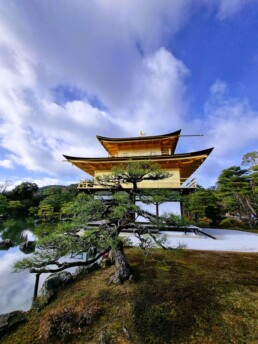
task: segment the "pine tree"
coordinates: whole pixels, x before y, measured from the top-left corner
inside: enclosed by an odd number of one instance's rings
[[[16,263],[15,268],[17,271],[27,269],[34,273],[55,272],[61,271],[74,266],[84,266],[92,264],[105,255],[110,253],[115,264],[116,270],[115,274],[111,277],[110,282],[119,283],[129,279],[132,274],[131,269],[124,254],[123,241],[119,235],[124,230],[129,228],[133,230],[139,241],[142,248],[152,246],[154,242],[164,248],[163,241],[149,231],[147,226],[140,225],[135,222],[135,216],[143,216],[156,224],[157,219],[155,215],[141,209],[135,202],[137,197],[143,197],[143,193],[138,190],[138,184],[143,181],[161,180],[168,177],[170,174],[160,170],[158,166],[154,165],[150,162],[136,163],[130,162],[125,168],[115,169],[111,174],[100,177],[97,180],[98,185],[104,186],[112,191],[112,196],[107,200],[104,198],[98,198],[91,195],[79,194],[66,211],[68,214],[72,214],[71,221],[60,225],[57,231],[48,237],[39,240],[38,244],[38,248],[32,256]],[[75,262],[61,261],[59,260],[70,252],[87,252],[94,247],[98,253],[95,257],[85,262],[79,261]],[[89,230],[88,223],[93,221],[99,221],[100,225],[97,228]],[[85,229],[84,235],[77,235],[78,229]],[[167,218],[160,217],[158,222],[162,225],[162,221],[167,221]],[[148,233],[152,240],[143,235]]]

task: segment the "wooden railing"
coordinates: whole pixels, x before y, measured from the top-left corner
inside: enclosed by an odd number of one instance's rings
[[[77,188],[80,189],[88,189],[93,188],[93,183],[89,181],[79,181],[78,184]]]
[[[152,182],[145,181],[141,183],[138,184],[139,188],[159,188],[163,189],[168,188],[176,188],[174,189],[181,188],[196,188],[196,180],[195,178],[190,181],[184,186],[182,186],[176,181],[168,181],[166,182],[165,180]],[[102,185],[93,184],[93,182],[84,180],[86,181],[79,181],[78,184],[77,188],[80,189],[97,189],[101,188],[105,189],[105,187],[100,186]],[[131,188],[130,184],[126,185],[123,185],[124,188]]]
[[[197,187],[196,178],[194,178],[188,182],[185,186],[187,188],[196,188]]]

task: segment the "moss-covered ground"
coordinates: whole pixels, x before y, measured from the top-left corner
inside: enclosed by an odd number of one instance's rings
[[[107,344],[123,344],[154,344],[185,343],[200,344],[211,343],[222,344],[234,343],[239,344],[258,343],[258,254],[198,251],[184,251],[179,257],[167,251],[155,250],[143,264],[143,255],[139,249],[133,248],[126,251],[128,259],[134,271],[136,277],[134,282],[128,282],[119,286],[112,285],[108,286],[107,282],[115,267],[105,268],[84,276],[79,277],[72,285],[59,292],[55,300],[41,310],[33,309],[29,312],[29,319],[27,323],[21,325],[12,333],[1,339],[0,343],[11,344],[34,343],[100,343],[101,333]]]

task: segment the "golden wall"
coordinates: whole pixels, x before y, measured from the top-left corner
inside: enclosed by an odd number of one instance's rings
[[[139,183],[138,182],[138,187],[141,188],[147,188],[145,189],[152,188],[176,188],[180,187],[180,173],[179,169],[167,169],[163,171],[170,172],[171,176],[163,180],[151,181],[143,181]],[[95,177],[108,174],[112,172],[110,171],[96,171],[95,173]],[[130,188],[133,186],[129,184],[124,184],[126,185],[121,185],[125,188]],[[100,186],[94,185],[94,188],[103,188],[103,186]]]
[[[136,149],[120,149],[117,156],[125,157],[132,156],[146,156],[161,155],[161,151],[160,147],[152,147],[148,148],[144,148],[135,150]]]

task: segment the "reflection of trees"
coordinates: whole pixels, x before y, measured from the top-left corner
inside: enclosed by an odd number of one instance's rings
[[[0,234],[2,238],[2,240],[7,239],[13,240],[12,241],[16,244],[14,245],[19,245],[21,242],[26,241],[26,234],[28,235],[29,232],[25,233],[23,232],[26,230],[31,232],[33,233],[34,231],[33,224],[29,224],[29,223],[23,220],[6,220],[6,221],[0,223]]]
[[[57,228],[57,225],[52,223],[40,223],[34,227],[33,234],[39,239],[47,236]]]

